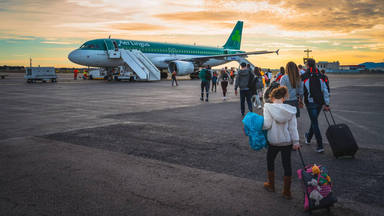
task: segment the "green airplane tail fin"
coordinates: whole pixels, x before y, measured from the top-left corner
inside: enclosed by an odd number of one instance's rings
[[[242,21],[238,21],[232,32],[227,41],[223,47],[223,48],[227,49],[231,49],[240,50],[242,34],[243,27],[243,23]]]

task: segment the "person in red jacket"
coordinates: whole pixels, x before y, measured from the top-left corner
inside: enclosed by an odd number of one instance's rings
[[[78,72],[79,72],[78,69],[75,69],[74,72],[74,80],[77,80]]]

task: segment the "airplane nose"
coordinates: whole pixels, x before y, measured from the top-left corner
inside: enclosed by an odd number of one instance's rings
[[[80,58],[79,54],[79,50],[77,49],[73,51],[68,55],[68,59],[72,62],[75,63],[79,63],[79,56]]]

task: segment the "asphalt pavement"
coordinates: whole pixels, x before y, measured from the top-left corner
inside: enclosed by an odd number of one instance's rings
[[[20,74],[11,74],[5,79],[0,81],[0,188],[0,215],[304,215],[301,183],[295,175],[292,186],[294,199],[290,201],[284,200],[279,193],[268,193],[261,187],[266,175],[265,149],[257,152],[250,149],[247,138],[243,133],[238,98],[234,95],[233,86],[230,86],[228,101],[222,100],[220,87],[216,93],[211,93],[210,102],[200,102],[199,97],[200,88],[199,81],[181,80],[178,87],[171,87],[170,81],[150,82],[117,82],[82,80],[73,81],[70,74],[59,74],[58,83],[27,84]],[[384,123],[384,95],[384,75],[330,75],[331,89],[331,106],[336,122],[349,124],[360,148],[354,159],[348,158],[334,159],[329,144],[325,143],[325,154],[315,153],[316,144],[307,145],[301,140],[303,154],[307,163],[317,163],[327,166],[334,183],[334,191],[339,200],[330,213],[320,210],[313,215],[380,215],[383,211],[382,202],[384,195],[384,173],[381,168],[384,156]],[[309,125],[306,109],[302,109],[302,114],[298,121],[301,138]],[[282,169],[279,156],[276,161],[277,191],[282,188]],[[296,152],[292,152],[293,170],[301,168]],[[324,137],[327,126],[324,116],[320,116],[320,126]]]

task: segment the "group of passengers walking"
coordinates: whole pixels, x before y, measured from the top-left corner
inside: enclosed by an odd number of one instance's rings
[[[305,135],[305,143],[309,145],[314,135],[317,142],[317,147],[316,151],[320,153],[324,152],[323,144],[318,122],[319,115],[322,110],[329,111],[329,82],[327,77],[316,68],[316,64],[314,59],[307,59],[307,70],[303,70],[301,65],[297,66],[294,62],[288,62],[285,68],[281,67],[270,87],[266,91],[273,89],[270,94],[263,97],[269,97],[270,103],[265,103],[263,113],[264,118],[262,129],[267,131],[268,150],[267,151],[267,167],[268,181],[264,183],[264,188],[271,192],[275,191],[274,163],[277,153],[281,152],[282,162],[284,173],[284,179],[283,196],[288,199],[292,198],[290,189],[292,172],[291,161],[291,153],[292,149],[296,150],[300,148],[299,141],[299,136],[297,126],[297,118],[300,117],[300,110],[305,104],[311,123],[309,128]],[[261,76],[259,69],[256,66],[253,72],[246,68],[246,64],[242,63],[238,76],[236,77],[235,92],[237,95],[237,88],[240,88],[240,110],[242,115],[244,115],[244,104],[246,99],[249,111],[252,112],[251,97],[252,93],[258,100],[260,97],[259,85],[252,85],[252,83],[258,83]],[[256,100],[259,109],[261,101]],[[252,78],[257,81],[251,82]]]

